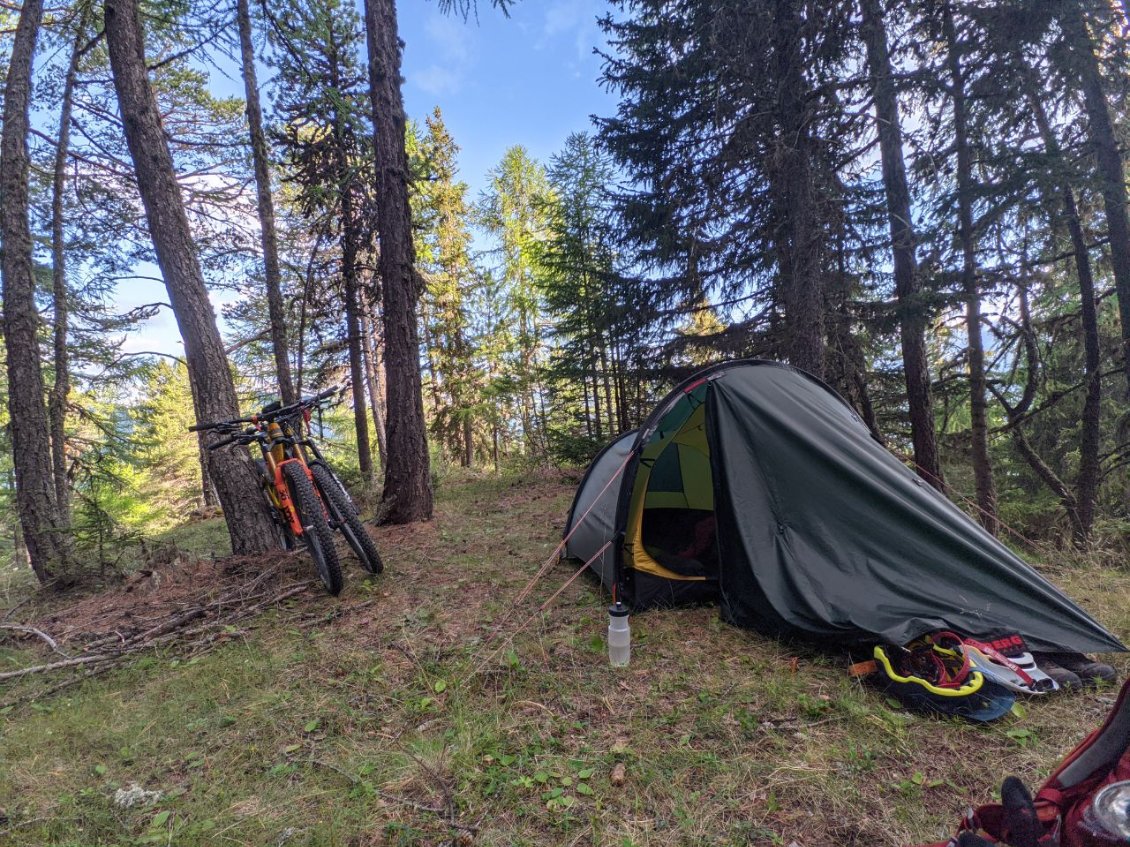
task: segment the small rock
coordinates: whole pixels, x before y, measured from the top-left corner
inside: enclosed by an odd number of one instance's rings
[[[114,804],[119,808],[127,809],[137,806],[151,805],[160,801],[164,794],[157,790],[150,791],[144,789],[136,783],[132,783],[129,788],[116,790],[113,799]]]
[[[613,786],[621,786],[624,784],[626,777],[626,768],[624,762],[619,762],[614,766],[610,775],[610,781]]]

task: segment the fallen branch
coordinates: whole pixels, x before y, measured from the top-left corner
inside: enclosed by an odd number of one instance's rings
[[[44,641],[55,652],[67,658],[59,648],[58,643],[51,637],[42,631],[34,627],[24,625],[12,624],[0,624],[0,629],[5,630],[20,632],[33,635]]]
[[[115,654],[104,655],[84,656],[48,664],[29,667],[14,671],[0,673],[0,681],[35,674],[66,668],[73,667],[115,659]]]
[[[188,655],[199,655],[232,638],[246,634],[234,626],[307,590],[314,583],[307,581],[289,584],[273,591],[255,591],[263,584],[263,574],[248,586],[225,592],[218,598],[191,608],[178,610],[155,623],[150,618],[146,627],[133,632],[126,628],[88,640],[78,656],[0,673],[0,681],[76,668],[87,668],[86,672],[36,692],[30,692],[5,705],[42,698],[93,676],[124,664],[136,653],[181,645]],[[0,624],[0,628],[32,635],[40,639],[56,652],[60,652],[57,640],[37,627],[21,624]]]

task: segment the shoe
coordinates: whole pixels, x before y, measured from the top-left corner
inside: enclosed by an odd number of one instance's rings
[[[1060,689],[1071,690],[1079,690],[1083,685],[1083,681],[1078,674],[1059,664],[1049,657],[1053,654],[1041,653],[1032,655],[1041,671],[1042,671],[1056,683]]]
[[[1040,654],[1041,666],[1045,657],[1061,667],[1078,676],[1082,684],[1089,687],[1094,686],[1099,682],[1114,684],[1117,680],[1117,673],[1113,667],[1107,664],[1095,661],[1083,654],[1070,652]]]

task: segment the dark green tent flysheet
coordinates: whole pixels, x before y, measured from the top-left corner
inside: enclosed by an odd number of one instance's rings
[[[565,555],[586,561],[614,595],[634,609],[716,600],[726,621],[780,637],[798,637],[849,644],[881,641],[902,645],[927,632],[949,629],[978,639],[1019,632],[1035,651],[1122,652],[1124,645],[1059,590],[878,443],[852,408],[825,383],[792,367],[762,360],[743,360],[714,366],[688,379],[665,398],[640,429],[622,435],[595,458],[579,487],[565,528]]]

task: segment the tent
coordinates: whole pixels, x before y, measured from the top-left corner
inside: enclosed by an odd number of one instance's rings
[[[1034,651],[1123,652],[1124,645],[1055,587],[878,443],[852,408],[825,383],[797,369],[769,361],[743,360],[713,366],[692,376],[666,396],[640,429],[620,435],[593,460],[577,491],[565,529],[565,555],[586,561],[614,595],[636,611],[688,602],[718,602],[725,621],[779,637],[800,637],[846,644],[882,641],[902,645],[930,631],[949,630],[984,639],[1020,632]]]

